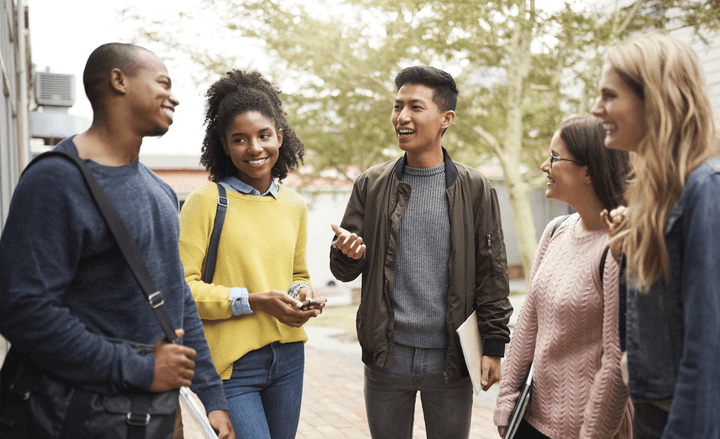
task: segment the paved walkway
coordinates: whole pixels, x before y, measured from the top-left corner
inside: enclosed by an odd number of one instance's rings
[[[311,339],[306,345],[306,361],[303,400],[297,439],[319,439],[370,438],[364,404],[363,387],[363,367],[359,361],[360,354],[357,342],[351,343],[339,342],[333,339],[333,331],[325,328],[306,328]],[[497,389],[496,385],[485,395],[477,396],[474,402],[470,437],[474,439],[498,439],[497,430],[492,421],[493,407]],[[413,438],[426,438],[421,405],[418,397],[416,406]],[[337,343],[347,346],[341,347]]]
[[[317,326],[305,325],[310,340],[305,344],[305,355],[306,359],[303,398],[299,427],[296,439],[341,439],[370,438],[364,404],[363,387],[363,367],[359,343],[342,330]],[[498,390],[497,384],[487,392],[474,396],[474,400],[470,435],[470,439],[498,439],[497,429],[492,422],[493,411]],[[413,439],[426,439],[421,403],[418,397],[416,405]],[[510,297],[515,311],[510,322],[511,330],[514,326],[520,309],[524,301],[524,295]],[[187,419],[187,412],[182,412],[186,428],[186,439],[198,438],[202,437],[196,429]],[[513,287],[516,292],[525,286],[520,284]],[[332,307],[328,307],[325,312],[332,312]],[[339,300],[337,304],[346,304]]]

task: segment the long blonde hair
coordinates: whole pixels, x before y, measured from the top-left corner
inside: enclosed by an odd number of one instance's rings
[[[631,39],[608,50],[606,60],[632,89],[644,99],[645,133],[635,154],[634,173],[627,188],[628,214],[620,225],[616,239],[623,239],[622,249],[628,258],[629,274],[636,278],[638,290],[645,291],[662,276],[669,282],[671,275],[669,258],[664,236],[664,228],[671,212],[683,189],[688,175],[710,155],[715,135],[713,116],[705,79],[698,57],[689,45],[671,37],[655,33]]]

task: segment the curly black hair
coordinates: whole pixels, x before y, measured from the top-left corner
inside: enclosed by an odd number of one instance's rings
[[[255,110],[274,122],[276,131],[283,129],[283,141],[279,151],[278,159],[271,171],[271,176],[281,182],[291,170],[303,161],[304,146],[287,122],[280,98],[281,91],[257,72],[245,72],[235,69],[214,83],[206,93],[207,109],[205,120],[206,130],[202,148],[201,162],[210,174],[211,181],[218,182],[231,175],[237,176],[238,170],[224,150],[222,139],[235,116]]]

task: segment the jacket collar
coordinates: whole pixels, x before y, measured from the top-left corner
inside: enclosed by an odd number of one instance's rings
[[[715,173],[720,173],[720,160],[711,156],[704,160],[704,162],[693,171],[688,178],[682,192],[671,213],[664,229],[664,234],[667,236],[675,223],[684,213],[686,205],[689,201],[690,193],[693,187],[709,176]]]
[[[453,185],[457,178],[458,173],[455,165],[444,147],[441,147],[442,149],[444,159],[445,167],[446,185],[446,189],[448,189]],[[398,180],[402,181],[403,172],[407,162],[407,153],[405,153],[397,162],[395,166],[395,173]]]

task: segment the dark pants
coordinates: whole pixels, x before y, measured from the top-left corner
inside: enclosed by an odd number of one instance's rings
[[[370,433],[373,439],[412,439],[416,398],[418,391],[420,395],[428,439],[464,439],[469,437],[472,408],[472,385],[469,376],[453,383],[447,382],[445,376],[445,349],[424,349],[395,344],[395,366],[391,368],[382,368],[365,366],[365,401]]]
[[[516,432],[513,439],[550,439],[536,429],[524,419],[522,419],[517,431]]]
[[[652,439],[661,437],[668,418],[669,413],[656,405],[648,402],[633,403],[634,408],[633,431],[633,438],[638,439]]]

